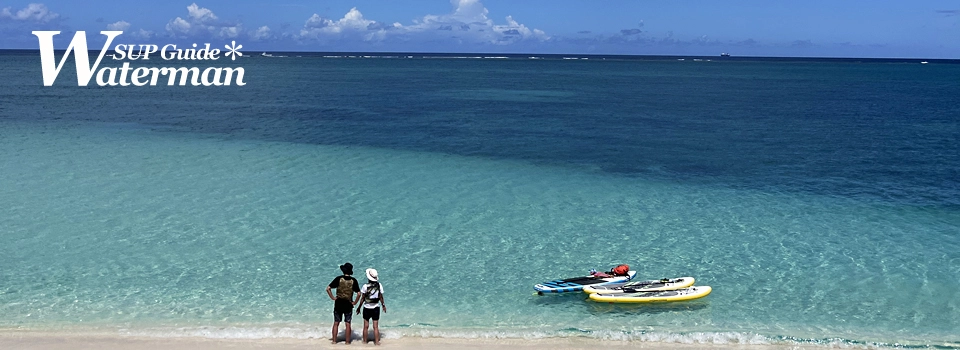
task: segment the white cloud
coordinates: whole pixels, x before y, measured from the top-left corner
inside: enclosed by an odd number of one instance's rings
[[[412,26],[408,27],[410,31],[432,33],[437,36],[448,36],[455,35],[479,43],[500,44],[507,44],[527,40],[545,40],[549,39],[545,32],[527,27],[519,23],[510,16],[506,17],[506,24],[495,24],[493,20],[488,17],[489,12],[479,0],[451,0],[451,4],[455,7],[453,13],[446,15],[426,15]],[[449,33],[441,35],[442,30]]]
[[[206,37],[229,38],[236,38],[242,31],[242,25],[238,23],[227,23],[219,21],[219,19],[210,9],[199,7],[195,2],[187,7],[188,13],[186,19],[181,17],[177,17],[169,22],[165,28],[172,36],[181,38],[192,37]]]
[[[60,15],[51,11],[43,4],[36,3],[32,3],[15,13],[12,12],[10,7],[4,8],[0,11],[0,19],[10,19],[20,21],[28,21],[40,23],[46,23],[60,18]]]
[[[132,34],[135,37],[143,39],[148,39],[153,37],[154,33],[152,31],[144,30],[142,28]]]
[[[270,28],[267,26],[262,26],[255,31],[249,33],[250,38],[255,41],[260,41],[268,39],[272,37]]]
[[[473,19],[486,19],[486,15],[490,12],[482,4],[479,0],[451,0],[452,5],[457,7],[451,17],[457,17],[468,20]]]
[[[122,20],[117,22],[109,24],[105,27],[109,30],[114,31],[123,31],[127,30],[130,26],[130,23]]]
[[[218,37],[225,38],[236,38],[239,34],[241,30],[242,29],[238,26],[234,26],[230,27],[224,27],[220,28],[220,30],[218,34]]]
[[[339,20],[326,19],[315,14],[306,21],[298,36],[301,39],[324,41],[344,39],[361,39],[365,41],[382,41],[392,37],[398,37],[407,40],[416,37],[426,40],[453,40],[467,44],[493,44],[502,45],[527,40],[548,40],[549,36],[541,30],[529,28],[507,15],[505,24],[497,24],[487,16],[490,11],[478,0],[451,0],[453,12],[442,15],[426,15],[409,25],[403,25],[399,23],[388,24],[365,18],[359,10],[353,8]]]
[[[219,18],[210,10],[206,8],[200,8],[195,2],[187,7],[188,11],[189,17],[195,21],[203,23],[213,21]]]
[[[385,32],[388,28],[378,22],[364,18],[361,12],[354,7],[345,14],[343,18],[336,20],[327,19],[315,14],[308,19],[303,27],[300,31],[299,37],[305,39],[336,39],[354,37],[367,41],[376,40],[382,40],[385,36]],[[399,24],[394,24],[394,26],[399,26]]]
[[[221,27],[219,32],[218,37],[223,38],[236,38],[240,34],[242,30],[242,26],[240,24],[236,24],[238,25]]]
[[[175,35],[185,35],[189,33],[191,28],[191,24],[185,20],[179,17],[173,20],[166,25],[166,30],[170,32]]]

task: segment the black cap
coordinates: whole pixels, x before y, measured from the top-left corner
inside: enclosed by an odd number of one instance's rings
[[[340,267],[341,271],[346,275],[352,275],[353,273],[353,265],[350,263],[348,262],[342,265],[340,265]]]

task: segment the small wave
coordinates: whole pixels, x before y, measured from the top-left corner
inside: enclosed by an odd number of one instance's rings
[[[216,339],[298,339],[329,338],[329,328],[325,327],[213,327],[195,327],[190,328],[150,329],[134,330],[124,329],[119,332],[123,335],[134,336],[168,338],[194,337]]]
[[[402,335],[405,337],[444,338],[484,339],[535,339],[558,338],[588,338],[602,340],[630,342],[649,342],[695,344],[739,344],[746,345],[801,344],[805,342],[782,341],[757,334],[746,333],[720,332],[677,333],[663,332],[650,332],[644,331],[636,332],[626,331],[604,330],[564,329],[559,331],[499,330],[419,330]]]
[[[769,336],[746,332],[676,332],[597,330],[570,328],[555,330],[527,329],[444,329],[435,325],[419,324],[405,324],[391,327],[381,327],[382,337],[386,339],[415,338],[469,339],[502,340],[520,339],[525,340],[579,338],[628,342],[724,345],[756,345],[811,346],[851,349],[914,348],[955,349],[955,344],[907,344],[859,341],[840,338],[808,339],[784,336]],[[126,329],[120,330],[121,335],[129,336],[171,338],[194,337],[216,339],[325,339],[329,337],[329,328],[325,325],[320,327],[302,326],[264,327],[193,327],[141,329],[136,330]],[[360,330],[354,326],[353,337],[360,337]]]

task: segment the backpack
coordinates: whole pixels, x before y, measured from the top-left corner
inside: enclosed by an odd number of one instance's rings
[[[613,274],[617,276],[624,276],[628,275],[629,271],[629,266],[625,264],[622,264],[617,266],[612,269]]]
[[[351,278],[345,276],[341,276],[339,282],[336,293],[337,293],[337,299],[343,299],[347,300],[351,299],[353,292],[353,286],[354,280]]]
[[[365,303],[379,303],[379,282],[370,282],[365,294],[364,295],[364,299]],[[378,293],[376,298],[369,297],[374,294],[374,293]]]

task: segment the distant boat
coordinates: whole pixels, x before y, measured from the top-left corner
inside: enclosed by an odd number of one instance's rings
[[[728,57],[732,56],[728,53],[724,52],[725,53],[721,53],[720,56],[723,57]]]
[[[923,61],[919,63],[923,64],[928,64],[928,62],[926,61]]]

